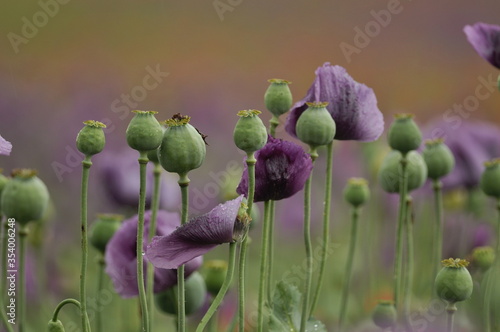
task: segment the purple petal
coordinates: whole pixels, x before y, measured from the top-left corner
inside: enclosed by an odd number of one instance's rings
[[[0,155],[10,155],[12,149],[12,145],[9,141],[5,140],[1,135],[0,137]]]
[[[255,156],[257,160],[255,167],[255,202],[271,200],[279,200],[287,198],[293,195],[302,189],[313,167],[310,157],[300,146],[294,143],[268,136],[268,142],[262,149],[256,152]],[[248,170],[245,162],[245,167],[241,181],[237,188],[237,193],[247,196],[248,187]]]
[[[218,245],[225,243],[233,242],[233,231],[235,222],[243,197],[243,195],[233,200],[218,205],[208,213],[194,218],[168,235],[155,237],[152,243],[147,247],[146,255],[154,266],[163,269],[174,269],[194,258],[203,255]]]
[[[383,116],[377,106],[377,102],[376,97],[372,89],[363,84],[354,81],[344,68],[339,66],[332,66],[327,62],[323,66],[318,68],[315,73],[316,77],[312,85],[304,98],[293,106],[286,123],[285,127],[287,132],[292,136],[297,137],[295,128],[299,117],[307,108],[306,102],[329,102],[327,108],[335,121],[337,129],[335,139],[342,140],[375,141],[381,135],[384,129],[384,123]]]
[[[466,35],[469,42],[480,56],[482,57],[495,67],[500,69],[500,26],[479,22],[471,26],[470,25],[464,26],[464,32]]]
[[[136,241],[138,217],[135,216],[123,222],[121,228],[117,231],[108,244],[106,248],[105,258],[106,264],[106,271],[112,280],[116,291],[123,297],[138,296],[137,279]],[[164,211],[159,211],[157,219],[157,229],[156,234],[161,236],[173,232],[180,223],[180,216],[176,213],[171,213]],[[155,269],[154,276],[154,292],[157,293],[165,290],[173,286],[177,283],[177,275],[175,270]],[[200,257],[186,264],[185,275],[188,276],[200,267],[202,261]],[[144,244],[145,249],[149,232],[149,222],[151,213],[149,210],[145,215]],[[145,259],[144,266],[145,274],[147,270],[147,259]]]

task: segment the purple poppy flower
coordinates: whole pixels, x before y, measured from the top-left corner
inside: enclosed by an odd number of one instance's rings
[[[287,198],[293,195],[302,189],[313,168],[311,157],[298,144],[268,136],[268,140],[265,146],[255,154],[257,161],[255,168],[255,202],[271,200],[279,200]],[[247,195],[248,187],[248,170],[245,162],[245,168],[240,182],[237,188],[237,194]]]
[[[285,127],[286,131],[295,138],[296,136],[296,124],[300,116],[307,108],[306,102],[329,102],[327,108],[336,123],[336,130],[335,139],[342,140],[374,141],[381,135],[384,129],[384,123],[383,116],[377,106],[377,99],[372,89],[363,84],[354,81],[344,68],[339,66],[332,66],[327,62],[316,70],[316,77],[306,96],[300,101],[293,106],[287,119]]]
[[[10,153],[12,149],[12,145],[9,141],[5,140],[1,135],[0,138],[0,155],[10,155]]]
[[[107,273],[113,281],[115,291],[124,298],[138,296],[137,279],[137,274],[136,269],[137,267],[136,242],[138,217],[137,215],[123,222],[121,228],[116,232],[107,245],[105,254],[106,268]],[[172,213],[164,211],[159,211],[157,219],[157,229],[156,234],[161,236],[172,233],[180,223],[180,216],[176,213]],[[154,276],[154,292],[157,293],[165,290],[171,287],[177,283],[177,274],[176,270],[155,269]],[[202,262],[202,258],[197,258],[187,263],[185,273],[186,277],[199,268]],[[151,211],[145,212],[144,249],[145,249],[149,231],[149,222],[151,215]],[[147,268],[147,258],[144,262],[145,275]]]
[[[455,156],[455,167],[451,173],[443,178],[443,185],[445,189],[452,189],[460,187],[471,189],[478,186],[484,167],[484,162],[500,156],[500,128],[488,123],[478,122],[460,122],[458,125],[456,122],[436,121],[427,126],[423,135],[425,139],[442,138]]]
[[[471,25],[465,26],[463,30],[466,35],[468,40],[478,54],[497,68],[500,69],[500,26],[479,22],[471,26]]]
[[[171,233],[165,236],[158,236],[154,238],[151,244],[147,247],[146,256],[154,266],[163,269],[174,269],[183,264],[199,256],[203,255],[220,244],[233,242],[241,236],[239,229],[241,223],[237,222],[238,213],[244,196],[239,196],[238,198],[226,202],[217,206],[209,212],[200,216],[194,218]]]

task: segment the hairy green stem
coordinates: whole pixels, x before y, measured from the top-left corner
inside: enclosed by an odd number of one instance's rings
[[[229,288],[232,281],[233,276],[235,268],[236,254],[236,242],[229,243],[229,261],[227,274],[222,286],[219,292],[215,298],[212,302],[208,310],[200,322],[195,332],[202,332],[210,320],[221,304],[223,299]]]
[[[433,186],[435,202],[435,212],[436,222],[434,232],[434,239],[433,243],[434,249],[434,265],[433,274],[431,280],[433,285],[438,272],[441,268],[442,252],[443,228],[443,212],[442,189],[442,185],[441,180],[437,179],[433,181]]]
[[[238,273],[239,278],[238,289],[238,301],[239,299],[238,308],[238,329],[240,332],[244,332],[245,328],[245,290],[246,256],[248,244],[248,227],[243,235],[243,239],[240,245]],[[254,201],[255,183],[255,168],[256,160],[253,152],[247,155],[248,180],[247,205],[247,212],[248,216],[251,216]]]
[[[100,257],[98,260],[98,270],[99,268],[98,274],[98,278],[97,291],[96,298],[99,299],[100,295],[103,290],[104,281],[105,267],[105,262],[104,257]],[[100,301],[98,300],[96,302],[96,332],[103,332],[102,317],[102,312],[103,308]]]
[[[270,123],[269,128],[269,132],[272,137],[275,137],[276,135],[276,129],[279,125],[279,118],[277,117],[273,114],[272,117],[269,122]]]
[[[343,326],[348,305],[348,299],[352,269],[355,253],[357,235],[359,215],[359,208],[354,207],[352,210],[351,234],[350,237],[348,257],[346,261],[344,283],[341,298],[338,331],[342,331]]]
[[[407,159],[405,155],[403,155],[400,161],[399,181],[400,189],[399,215],[396,233],[396,253],[395,258],[394,281],[394,300],[396,308],[399,311],[401,305],[400,301],[402,278],[403,246],[403,239],[404,221],[406,217],[406,206],[407,184],[408,179],[407,172]]]
[[[136,245],[137,267],[137,279],[141,312],[142,332],[150,332],[149,323],[148,303],[147,301],[144,280],[144,268],[143,261],[144,263],[143,252],[144,228],[144,220],[146,196],[145,197],[146,189],[146,175],[148,159],[146,152],[140,152],[140,156],[138,160],[140,165],[140,185],[138,213],[138,224]]]
[[[53,322],[56,322],[58,318],[58,315],[60,311],[64,306],[68,304],[72,304],[76,306],[80,309],[81,307],[81,305],[79,301],[75,299],[70,298],[64,300],[59,303],[54,311],[52,319]]]
[[[497,219],[498,217],[497,226],[497,240],[495,254],[495,259],[493,264],[490,268],[487,274],[486,278],[483,279],[483,283],[485,283],[485,287],[483,303],[483,318],[485,325],[485,332],[491,332],[491,298],[493,291],[493,286],[497,279],[495,275],[500,272],[500,198],[497,201]]]
[[[406,205],[407,205],[406,210],[407,211],[405,220],[406,228],[407,261],[407,265],[405,269],[405,285],[404,294],[403,315],[403,319],[405,323],[406,328],[408,332],[413,332],[409,318],[410,312],[413,281],[414,261],[413,227],[412,208],[412,200],[410,196],[407,196]]]
[[[82,330],[84,332],[88,332],[88,322],[86,294],[86,274],[87,270],[88,248],[87,221],[87,206],[88,188],[89,170],[92,165],[90,157],[86,156],[82,163],[82,172],[81,195],[81,263],[80,286],[80,302]]]
[[[268,253],[269,235],[269,229],[271,204],[269,200],[264,203],[264,214],[262,232],[262,239],[260,265],[259,291],[258,296],[258,332],[264,332],[264,305],[266,293],[266,286],[267,276],[266,278],[268,260],[267,251]]]
[[[178,332],[185,332],[186,328],[185,301],[185,267],[186,266],[182,265],[178,267],[177,273],[178,287],[177,295],[178,319]],[[181,213],[181,225],[186,224],[188,220],[189,202],[189,195],[188,186],[190,181],[186,173],[184,174],[179,174],[180,178],[178,182],[181,189],[182,204]]]
[[[332,182],[333,158],[333,142],[327,145],[327,160],[324,198],[323,215],[322,248],[319,269],[319,276],[311,305],[310,316],[312,316],[318,303],[321,292],[321,287],[323,282],[326,269],[326,263],[329,249],[330,233],[330,218],[331,204]]]
[[[268,241],[269,239],[268,250],[268,259],[267,284],[267,293],[268,303],[271,307],[272,303],[272,277],[273,269],[274,247],[274,239],[275,217],[275,209],[276,201],[272,200],[270,201],[271,207],[270,207],[269,230],[269,234]]]

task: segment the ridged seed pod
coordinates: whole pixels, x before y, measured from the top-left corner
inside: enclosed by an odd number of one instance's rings
[[[107,244],[114,234],[120,227],[121,223],[125,217],[121,215],[111,214],[99,214],[94,222],[90,228],[89,240],[92,245],[99,251],[103,254],[105,253],[105,249]]]
[[[398,151],[393,150],[384,159],[380,168],[378,177],[381,186],[386,192],[393,193],[398,193],[400,184],[400,161],[403,155]],[[425,182],[427,178],[427,167],[421,155],[415,151],[411,151],[407,155],[408,192],[420,188]]]
[[[137,111],[133,111],[135,115],[130,122],[126,131],[126,137],[128,145],[132,148],[140,152],[145,152],[157,149],[162,141],[163,131],[162,127],[155,117],[156,112],[152,111]]]
[[[106,128],[106,125],[98,121],[90,120],[88,121],[82,122],[86,125],[81,129],[77,136],[76,140],[76,144],[79,151],[83,153],[85,156],[90,157],[101,152],[104,148],[105,144],[105,137],[104,133],[103,128]]]
[[[257,110],[244,110],[237,113],[239,119],[234,128],[233,137],[235,144],[239,149],[249,154],[253,153],[261,149],[267,143],[267,131],[265,126],[262,121],[258,116],[261,112]]]
[[[204,274],[206,284],[208,292],[215,297],[218,294],[225,280],[228,268],[228,262],[221,260],[210,260],[205,263],[204,268],[205,273]]]
[[[422,140],[422,136],[421,132],[419,128],[413,119],[413,114],[396,114],[394,120],[389,129],[388,134],[388,140],[389,146],[393,149],[405,154],[413,150],[417,150],[420,145]]]
[[[292,95],[288,85],[292,82],[286,80],[280,79],[271,79],[267,82],[271,83],[265,93],[264,100],[266,107],[275,117],[279,117],[281,115],[285,113],[291,108],[293,101]]]
[[[205,301],[207,292],[205,281],[199,272],[194,272],[185,282],[185,312],[187,316],[198,311],[203,305]],[[155,295],[155,302],[158,309],[162,312],[167,314],[176,315],[177,313],[177,305],[176,286],[174,286],[165,291]]]
[[[375,308],[372,314],[372,318],[374,323],[380,328],[385,329],[396,326],[397,320],[397,312],[393,302],[389,301],[380,301]]]
[[[368,182],[364,179],[360,178],[352,178],[348,180],[348,182],[343,193],[344,198],[348,203],[354,207],[358,207],[364,204],[369,200],[370,196],[370,191],[368,186]]]
[[[491,197],[500,198],[500,159],[494,159],[485,163],[485,169],[481,177],[480,182],[480,187],[485,194]]]
[[[468,266],[469,262],[465,260],[450,258],[442,261],[444,267],[441,270],[436,277],[435,282],[435,287],[437,295],[442,299],[450,303],[454,303],[463,301],[467,299],[471,296],[473,289],[473,282],[470,274],[466,267]]]
[[[336,129],[335,122],[326,108],[329,103],[323,103],[307,103],[308,107],[301,115],[297,121],[296,128],[297,137],[303,142],[307,144],[312,148],[315,148],[319,146],[326,145],[332,142],[335,135]]]
[[[450,173],[453,169],[455,164],[455,159],[450,149],[444,144],[442,139],[435,139],[433,140],[427,140],[425,143],[425,148],[422,153],[422,155],[427,166],[428,172],[428,178],[435,180],[439,179],[445,176]]]

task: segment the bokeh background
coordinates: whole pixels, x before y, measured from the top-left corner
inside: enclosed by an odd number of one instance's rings
[[[197,1],[39,1],[4,1],[0,17],[0,134],[14,145],[10,157],[1,156],[0,165],[7,172],[16,167],[36,168],[49,187],[52,197],[52,207],[46,221],[33,239],[32,277],[31,330],[38,331],[35,322],[47,321],[54,304],[65,296],[77,296],[79,244],[79,157],[75,147],[75,138],[84,120],[93,119],[108,123],[106,152],[95,157],[89,207],[90,218],[98,212],[120,212],[130,216],[134,211],[118,205],[112,200],[99,175],[99,165],[126,153],[125,130],[131,117],[130,109],[158,110],[158,119],[163,120],[178,112],[191,115],[193,124],[208,136],[209,148],[204,166],[192,174],[193,213],[205,212],[220,200],[221,187],[212,175],[225,170],[231,162],[241,162],[242,157],[231,141],[237,110],[252,108],[264,110],[263,97],[269,78],[278,77],[292,81],[291,89],[295,100],[302,98],[314,78],[314,70],[325,62],[341,65],[357,80],[373,88],[387,125],[395,112],[415,112],[417,121],[424,126],[432,119],[458,115],[459,119],[500,123],[500,93],[491,93],[472,110],[457,114],[453,105],[461,105],[468,96],[474,96],[481,81],[498,75],[496,70],[477,55],[468,43],[462,30],[465,25],[480,21],[499,24],[500,4],[497,0],[481,1],[361,1],[248,1],[243,0]],[[342,141],[336,148],[334,179],[333,237],[338,249],[325,286],[330,295],[322,297],[318,316],[329,325],[335,321],[342,268],[345,255],[348,230],[347,209],[339,197],[347,178],[353,176],[373,177],[375,170],[368,167],[384,156],[379,152],[362,154],[368,145]],[[376,250],[360,250],[357,271],[379,276],[361,283],[352,305],[351,321],[363,321],[379,293],[390,292],[391,255],[382,267],[384,252],[391,252],[394,204],[384,195],[380,201],[388,208],[368,207],[365,213],[365,241],[378,230]],[[289,206],[278,211],[277,239],[284,250],[276,261],[276,271],[282,271],[301,262],[303,251],[301,239],[301,194]],[[386,25],[371,31],[364,45],[356,44],[359,33],[376,21],[373,15],[397,3],[398,13],[391,15]],[[115,297],[109,309],[108,327],[118,322],[124,313],[137,311],[134,300],[122,301]],[[144,79],[152,69],[163,73],[155,87],[144,89]],[[348,44],[359,50],[347,57],[340,46]],[[211,257],[225,258],[224,248],[211,253]],[[258,262],[258,251],[255,244],[250,261]],[[121,326],[120,331],[136,331],[130,324]],[[322,188],[318,186],[317,210],[321,208],[320,195]],[[277,136],[290,139],[281,126]],[[175,197],[169,203],[172,210],[178,209]],[[320,174],[325,162],[320,160],[317,165]],[[265,111],[261,118],[267,121],[270,117]],[[175,184],[175,175],[165,179]],[[320,234],[319,219],[314,234]],[[253,236],[258,244],[258,226]],[[131,99],[128,106],[124,100],[127,94]],[[134,178],[138,174],[130,170],[129,177]],[[425,240],[425,229],[421,229],[421,238]],[[290,249],[297,255],[285,255]],[[39,14],[48,10],[52,15]],[[382,135],[380,145],[386,144]]]

